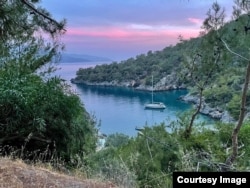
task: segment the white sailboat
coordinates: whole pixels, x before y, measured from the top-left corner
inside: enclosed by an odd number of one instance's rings
[[[151,98],[152,96],[151,101],[151,103],[145,104],[145,109],[165,109],[166,107],[164,103],[160,102],[155,102],[154,99],[154,90],[153,79],[153,75],[152,78],[152,89]]]

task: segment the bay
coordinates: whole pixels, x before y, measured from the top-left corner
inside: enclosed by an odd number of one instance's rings
[[[93,115],[100,124],[100,132],[107,135],[115,133],[122,133],[131,136],[135,136],[137,133],[135,129],[136,127],[151,126],[163,123],[167,125],[172,121],[178,120],[177,119],[178,114],[182,113],[192,108],[192,105],[179,100],[180,95],[184,95],[188,92],[185,90],[178,90],[159,92],[154,92],[154,97],[155,101],[162,101],[167,107],[163,110],[153,110],[144,108],[144,104],[151,101],[151,92],[137,90],[128,88],[120,87],[91,86],[87,86],[82,84],[74,84],[70,83],[70,79],[76,77],[76,71],[80,68],[92,67],[98,64],[108,63],[110,62],[91,62],[85,63],[62,63],[58,65],[59,70],[55,72],[55,74],[66,80],[79,96],[86,110],[92,115]],[[207,116],[199,115],[199,121],[204,121],[209,124],[213,122],[213,120]]]

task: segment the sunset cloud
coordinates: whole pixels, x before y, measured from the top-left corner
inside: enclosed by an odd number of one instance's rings
[[[107,0],[103,1],[97,0],[85,0],[81,1],[77,0],[68,1],[54,0],[42,0],[42,6],[50,11],[53,16],[58,20],[66,18],[67,22],[67,32],[62,39],[66,46],[66,51],[74,53],[81,53],[93,55],[100,55],[116,59],[126,59],[137,55],[141,53],[145,53],[150,50],[154,51],[163,49],[167,46],[176,44],[178,41],[178,36],[181,35],[186,39],[198,37],[202,23],[206,16],[208,10],[214,1],[206,0],[202,0],[198,1],[194,0],[184,1],[170,0],[166,1],[160,0],[147,0],[143,1],[129,0]],[[222,6],[226,6],[226,9],[232,7],[233,0],[217,0]]]
[[[187,38],[194,37],[198,36],[199,30],[191,28],[181,28],[171,27],[163,29],[156,28],[150,27],[124,27],[126,28],[118,27],[97,27],[95,28],[69,28],[66,35],[69,39],[74,37],[85,38],[91,37],[96,38],[104,38],[108,40],[124,40],[124,39],[129,41],[134,40],[141,40],[145,41],[147,39],[161,37],[170,37],[177,38],[180,34]]]
[[[188,18],[188,21],[195,24],[200,25],[203,23],[203,20],[198,18]]]

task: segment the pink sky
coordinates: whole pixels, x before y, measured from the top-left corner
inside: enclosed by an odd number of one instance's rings
[[[107,0],[103,1],[97,0],[85,0],[81,1],[77,0],[68,1],[52,0],[42,0],[42,6],[51,12],[54,17],[59,20],[65,18],[67,21],[67,31],[61,40],[66,44],[66,53],[75,53],[84,54],[107,57],[117,61],[124,60],[149,51],[161,50],[170,45],[175,45],[178,41],[178,36],[181,35],[186,39],[198,36],[203,21],[208,10],[214,1],[212,0],[125,0]],[[229,18],[233,0],[217,0],[217,2],[227,9]]]

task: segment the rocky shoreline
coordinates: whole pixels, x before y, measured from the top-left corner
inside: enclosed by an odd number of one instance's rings
[[[201,108],[200,113],[208,116],[214,119],[220,120],[221,122],[228,123],[232,123],[236,121],[230,116],[230,114],[228,112],[218,107],[213,108],[208,105],[203,99],[202,103],[202,107]],[[195,96],[188,94],[184,96],[179,97],[181,98],[179,99],[182,100],[186,102],[191,103],[198,106],[199,100],[198,96]]]
[[[152,86],[148,86],[141,83],[139,81],[133,80],[121,82],[114,80],[110,82],[106,81],[102,82],[90,82],[82,80],[76,79],[71,79],[71,82],[75,84],[82,84],[96,86],[105,86],[124,87],[131,87],[131,88],[139,90],[152,91]],[[172,73],[162,78],[159,82],[155,84],[154,89],[156,91],[164,91],[182,89],[186,89],[185,85],[181,84],[179,84],[178,79],[175,73]]]
[[[99,86],[120,87],[129,87],[137,90],[148,91],[152,91],[152,86],[147,86],[137,82],[135,80],[122,82],[113,81],[109,82],[105,81],[106,82],[96,83],[86,82],[81,80],[73,79],[70,81],[75,84],[82,84],[95,86]],[[218,107],[214,108],[210,107],[209,104],[205,103],[204,98],[202,102],[202,107],[200,113],[208,116],[214,119],[219,120],[222,122],[226,123],[230,123],[234,122],[234,120],[227,111],[224,110]],[[183,84],[179,84],[177,79],[176,74],[170,74],[163,78],[157,83],[155,85],[154,89],[156,92],[159,91],[168,91],[173,90],[186,89],[186,86]],[[198,96],[195,96],[188,94],[180,97],[180,100],[182,100],[188,103],[192,103],[192,104],[196,105],[200,102]]]

